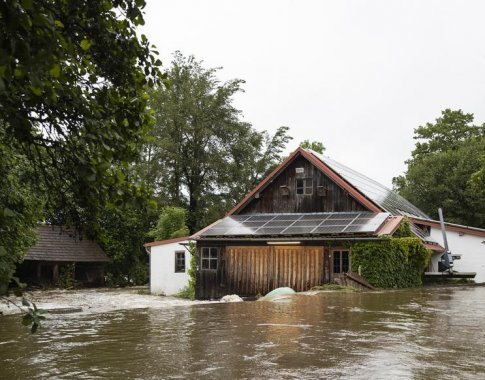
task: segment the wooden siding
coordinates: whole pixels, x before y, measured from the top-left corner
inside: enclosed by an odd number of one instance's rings
[[[367,211],[365,207],[357,201],[305,158],[300,156],[298,157],[265,188],[242,209],[238,214],[271,213],[295,213],[328,212]],[[296,194],[296,178],[313,178],[313,184],[312,195],[304,195]],[[326,195],[322,196],[317,193],[318,186],[326,189]],[[285,195],[280,186],[286,186],[289,191],[289,195]],[[296,168],[303,168],[303,173],[296,173]]]
[[[304,291],[323,283],[325,279],[324,268],[324,249],[320,246],[226,246],[223,259],[221,257],[219,271],[202,271],[198,272],[197,298],[217,298],[227,294],[236,294],[244,296],[253,296],[259,294],[263,295],[276,288],[286,286],[290,287],[297,291]]]

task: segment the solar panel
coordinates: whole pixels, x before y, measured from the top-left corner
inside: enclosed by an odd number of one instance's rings
[[[429,216],[415,206],[404,198],[381,184],[354,170],[349,168],[342,164],[329,158],[315,152],[311,153],[341,176],[348,182],[373,201],[385,210],[394,215],[408,215],[429,219]]]
[[[389,215],[388,213],[355,212],[353,213],[325,213],[303,214],[264,214],[252,215],[243,217],[239,216],[229,216],[219,221],[207,230],[200,234],[201,237],[208,236],[262,236],[266,235],[271,236],[277,235],[281,236],[292,235],[312,235],[364,233],[372,233],[376,231]]]

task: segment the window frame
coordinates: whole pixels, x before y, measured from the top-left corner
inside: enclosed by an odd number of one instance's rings
[[[175,273],[185,273],[186,271],[186,262],[185,251],[179,250],[178,250],[174,252],[175,264]],[[183,269],[181,269],[181,263],[180,265],[181,260],[183,263]],[[182,257],[179,256],[182,255]]]
[[[351,271],[350,250],[348,249],[343,248],[339,248],[337,249],[333,249],[332,252],[332,270],[334,274],[343,275],[341,274],[347,273]],[[338,255],[338,265],[336,265],[336,259]],[[346,260],[344,260],[344,256],[343,253],[347,254],[346,255]],[[335,270],[337,267],[338,271]],[[343,263],[346,261],[346,264]],[[345,268],[346,266],[346,270],[344,270]]]
[[[298,195],[313,195],[313,177],[301,177],[295,179],[295,194]],[[302,185],[300,187],[299,185],[299,181],[302,181]]]
[[[219,255],[220,247],[209,246],[207,247],[200,247],[200,271],[217,271],[219,267]]]

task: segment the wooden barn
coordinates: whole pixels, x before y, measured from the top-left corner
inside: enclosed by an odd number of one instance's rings
[[[36,245],[31,248],[25,257],[23,263],[17,268],[17,274],[21,280],[25,282],[29,285],[51,284],[55,285],[58,280],[61,273],[65,271],[68,266],[72,266],[74,270],[73,279],[78,285],[87,286],[99,286],[104,285],[104,264],[111,261],[95,241],[84,238],[74,231],[65,227],[45,225],[37,228],[38,239]]]
[[[438,255],[445,250],[439,240],[430,236],[430,217],[402,197],[375,181],[339,163],[310,150],[298,148],[229,212],[226,217],[205,228],[192,236],[196,241],[199,260],[196,295],[200,299],[215,298],[234,293],[244,296],[263,294],[277,287],[288,286],[298,291],[307,290],[316,285],[338,281],[347,272],[354,270],[345,242],[356,241],[378,240],[384,235],[392,235],[406,216],[411,222],[412,231],[431,249]],[[485,234],[484,230],[475,229],[474,233]]]

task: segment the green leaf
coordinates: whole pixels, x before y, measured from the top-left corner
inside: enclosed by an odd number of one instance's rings
[[[16,215],[14,211],[13,211],[7,207],[5,207],[4,210],[4,217],[14,217]]]
[[[91,45],[91,42],[87,39],[83,39],[80,44],[81,48],[85,51],[89,49]]]
[[[56,78],[60,76],[60,65],[56,63],[55,63],[49,71],[49,73],[51,76]]]
[[[34,86],[30,86],[31,91],[35,94],[35,95],[40,96],[42,95],[42,91],[41,88]]]
[[[59,20],[55,20],[54,23],[55,26],[59,28],[64,28],[64,24]]]
[[[29,314],[25,314],[22,318],[22,324],[25,326],[29,326],[33,321],[32,316]]]
[[[0,246],[0,257],[7,255],[7,252],[4,246]]]

